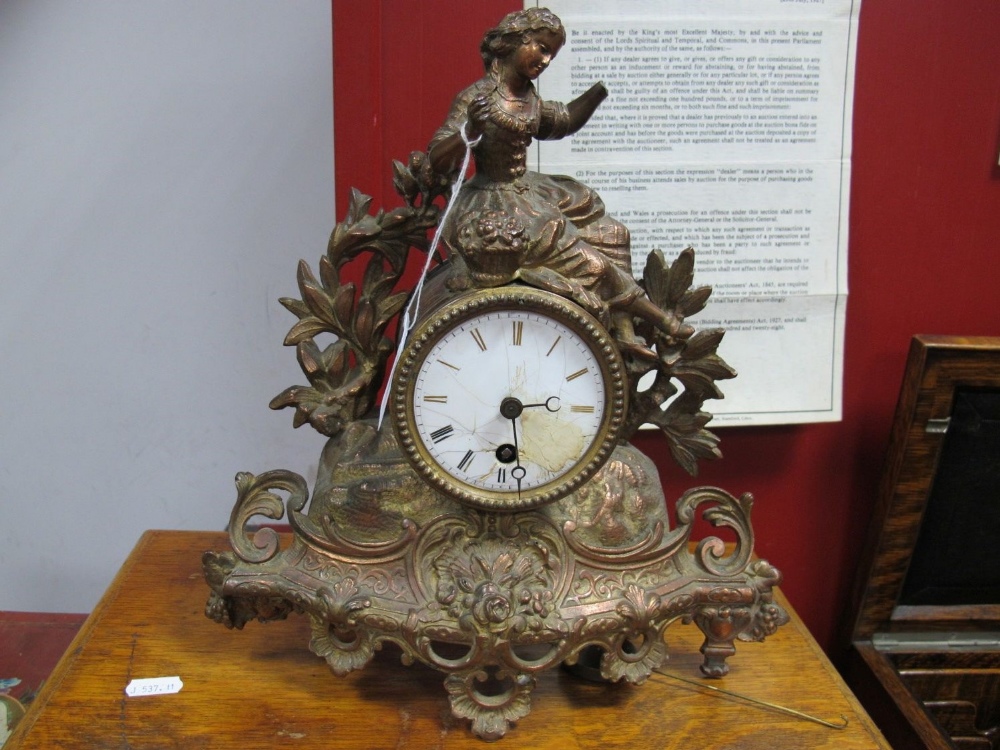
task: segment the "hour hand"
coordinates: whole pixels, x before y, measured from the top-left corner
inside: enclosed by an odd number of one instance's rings
[[[547,411],[552,412],[560,411],[560,401],[559,397],[553,396],[548,398],[544,401],[539,403],[523,404],[522,409],[537,407],[545,407]]]

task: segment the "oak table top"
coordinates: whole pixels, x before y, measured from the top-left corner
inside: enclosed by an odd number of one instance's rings
[[[95,748],[300,748],[483,748],[486,743],[472,735],[468,723],[451,718],[442,675],[419,664],[407,668],[399,663],[399,652],[387,646],[366,669],[338,679],[308,648],[308,619],[296,614],[281,622],[249,623],[243,631],[230,631],[204,617],[204,607],[209,591],[201,576],[201,552],[229,549],[227,535],[217,532],[146,531],[55,670],[4,749]],[[779,591],[775,594],[792,619],[764,643],[738,643],[729,675],[719,680],[703,680],[699,674],[701,634],[695,626],[676,624],[667,629],[668,670],[685,678],[837,722],[847,718],[846,729],[833,729],[768,708],[656,674],[642,686],[588,683],[558,669],[542,673],[532,696],[532,712],[498,742],[509,747],[572,748],[889,748],[881,735]],[[129,698],[123,690],[132,679],[179,676],[184,684],[178,693]]]

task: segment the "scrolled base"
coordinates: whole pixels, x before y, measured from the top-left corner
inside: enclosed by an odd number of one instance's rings
[[[789,619],[770,595],[781,574],[765,561],[752,561],[751,497],[736,498],[714,487],[691,490],[678,501],[679,526],[672,531],[653,463],[631,446],[624,445],[586,487],[560,501],[531,511],[502,514],[467,509],[427,489],[415,476],[389,436],[361,422],[341,438],[331,440],[306,514],[304,480],[291,472],[274,471],[255,477],[241,473],[231,529],[232,552],[207,552],[202,560],[211,592],[205,614],[229,628],[242,628],[250,619],[281,619],[296,611],[308,615],[313,630],[309,646],[339,676],[365,667],[385,641],[397,644],[407,665],[417,660],[443,673],[453,715],[470,721],[474,735],[496,741],[528,713],[537,674],[565,663],[599,679],[640,684],[667,659],[666,628],[677,620],[692,621],[705,633],[703,674],[724,676],[736,640],[761,640]],[[294,534],[291,545],[280,550],[273,535],[249,532],[247,521],[255,512],[276,520],[283,515],[275,490],[289,494],[285,503]],[[694,546],[689,539],[697,508],[706,520],[728,527],[737,540],[732,548],[711,537]]]

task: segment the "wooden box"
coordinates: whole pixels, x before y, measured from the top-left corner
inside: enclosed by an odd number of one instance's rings
[[[846,679],[895,748],[1000,748],[1000,338],[976,338],[920,336],[913,339],[895,418],[887,461],[856,586],[851,617],[851,645],[843,670]]]

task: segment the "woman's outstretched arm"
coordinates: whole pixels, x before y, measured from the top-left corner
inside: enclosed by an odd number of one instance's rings
[[[544,140],[556,140],[572,134],[581,129],[608,95],[608,91],[602,83],[598,82],[577,98],[565,105],[554,102],[546,102],[543,106],[538,138]]]
[[[602,82],[597,82],[581,95],[566,105],[569,115],[569,129],[567,134],[575,133],[584,126],[599,106],[608,97],[608,91]]]

